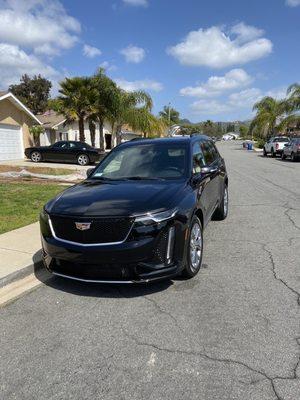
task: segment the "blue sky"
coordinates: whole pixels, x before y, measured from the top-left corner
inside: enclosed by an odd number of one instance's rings
[[[26,72],[30,74],[40,73],[54,81],[54,92],[63,76],[86,75],[94,73],[99,66],[105,67],[108,74],[127,90],[144,88],[153,96],[156,114],[169,101],[183,116],[195,122],[207,119],[221,120],[245,119],[251,117],[252,104],[266,94],[282,98],[289,84],[299,81],[300,49],[300,0],[253,0],[249,1],[225,0],[113,0],[83,1],[61,0],[0,0],[0,88],[4,89],[11,83],[18,81],[21,74]]]

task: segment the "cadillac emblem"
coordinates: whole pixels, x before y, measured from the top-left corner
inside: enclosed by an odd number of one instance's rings
[[[87,223],[75,222],[75,225],[77,229],[81,231],[85,231],[90,229],[91,223]]]

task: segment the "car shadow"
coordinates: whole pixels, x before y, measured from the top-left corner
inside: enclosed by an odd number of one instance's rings
[[[40,250],[34,254],[33,259],[35,277],[45,285],[53,289],[69,293],[74,295],[87,297],[110,298],[118,298],[122,297],[127,298],[132,298],[139,297],[167,290],[167,289],[173,285],[172,280],[167,280],[145,284],[109,284],[89,283],[81,282],[73,280],[52,275],[44,266],[41,260],[41,250]]]

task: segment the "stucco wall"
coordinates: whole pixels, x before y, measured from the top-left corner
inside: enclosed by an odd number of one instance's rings
[[[17,126],[22,126],[23,138],[24,148],[34,145],[29,131],[29,127],[33,125],[34,123],[33,119],[23,111],[19,110],[10,100],[6,99],[0,101],[0,123]]]

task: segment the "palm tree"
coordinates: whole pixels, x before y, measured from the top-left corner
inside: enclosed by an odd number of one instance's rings
[[[300,85],[299,83],[295,83],[288,87],[287,93],[288,97],[286,101],[287,103],[288,110],[291,112],[298,111],[300,110]]]
[[[117,87],[114,91],[113,102],[109,111],[109,119],[112,125],[112,129],[116,128],[117,143],[121,143],[121,131],[124,124],[130,125],[132,129],[141,131],[145,129],[145,125],[150,118],[152,106],[153,104],[150,95],[143,91],[139,91],[127,92]]]
[[[179,122],[179,112],[175,109],[171,107],[170,106],[164,106],[163,110],[159,112],[160,117],[167,122],[169,126],[171,125],[178,124]]]
[[[104,124],[105,120],[109,118],[114,102],[114,97],[116,93],[117,89],[116,85],[110,78],[105,75],[104,69],[100,68],[96,74],[92,78],[92,89],[90,95],[91,110],[93,118],[97,118],[99,126],[99,144],[100,150],[104,151]]]
[[[281,100],[277,100],[269,96],[265,97],[254,105],[253,110],[256,110],[256,115],[252,121],[249,130],[251,134],[255,133],[259,137],[268,137],[274,134],[278,130],[279,130],[287,123],[286,116],[286,105],[285,101]]]
[[[79,130],[79,141],[85,141],[84,127],[84,123],[85,119],[91,110],[90,93],[91,95],[91,82],[90,78],[86,77],[75,77],[73,78],[67,78],[60,83],[61,88],[58,93],[62,94],[57,98],[56,105],[56,110],[62,113],[66,116],[68,120],[78,120]]]

